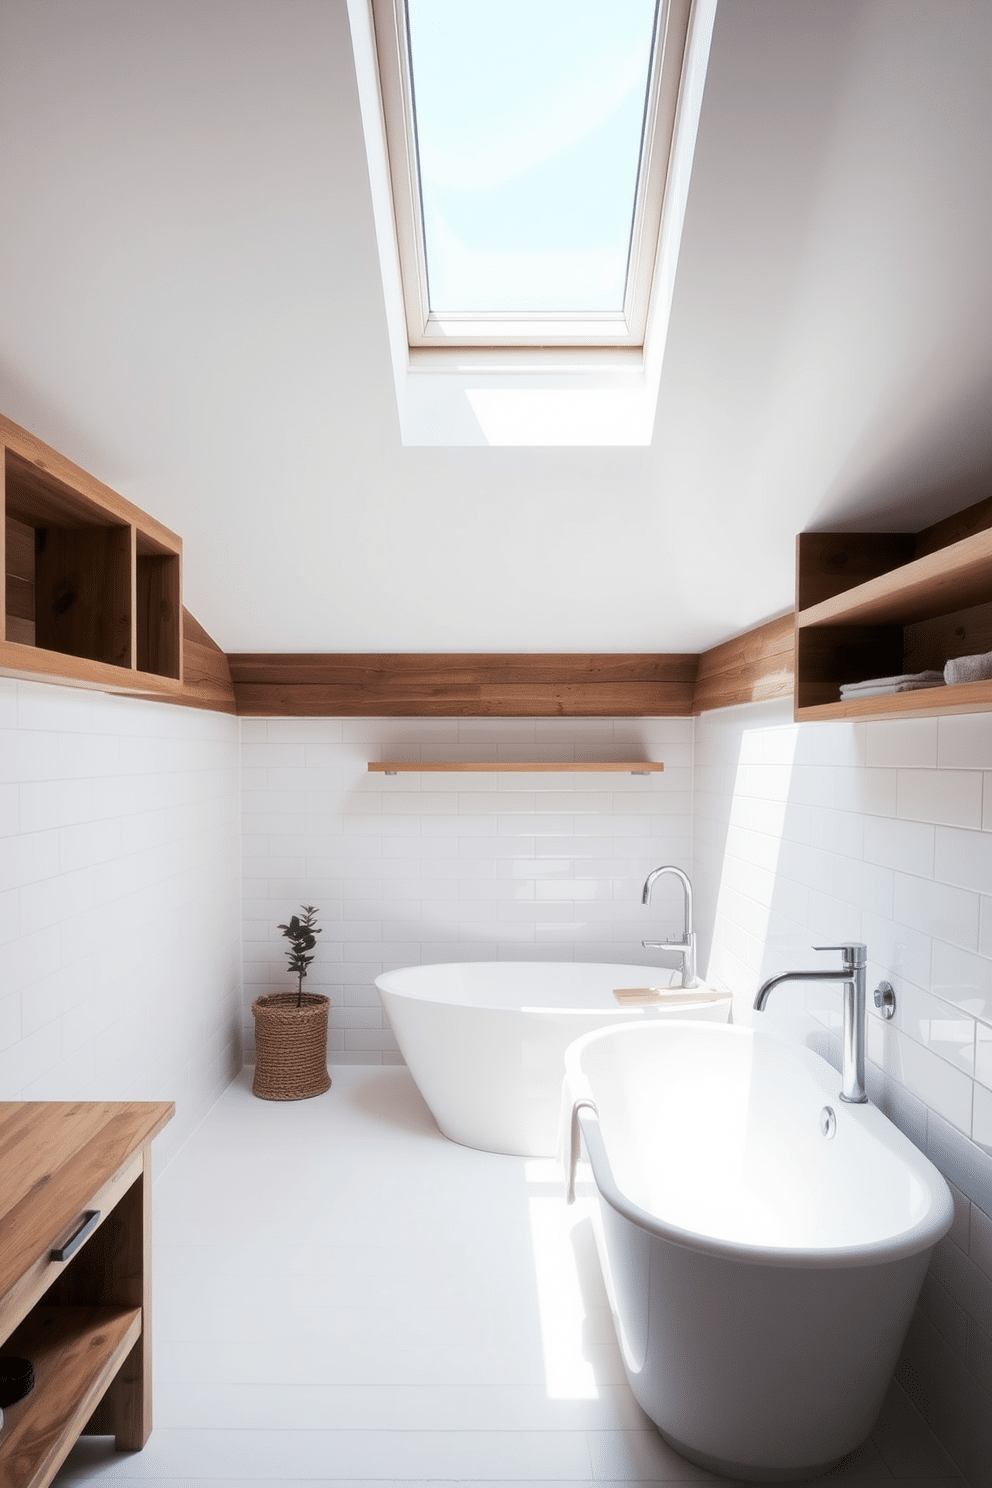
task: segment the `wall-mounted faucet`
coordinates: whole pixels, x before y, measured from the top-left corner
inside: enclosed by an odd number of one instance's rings
[[[867,950],[865,943],[850,942],[835,946],[819,946],[816,950],[840,950],[844,956],[842,969],[787,972],[769,979],[760,987],[753,1006],[758,1011],[763,1011],[770,993],[778,984],[791,981],[830,981],[843,983],[843,1018],[842,1079],[841,1100],[848,1103],[865,1103],[867,1099],[864,1083],[866,1026],[866,1008],[865,989]],[[876,1005],[882,1004],[876,993]]]
[[[693,926],[692,889],[690,879],[683,870],[673,865],[665,865],[657,868],[648,875],[642,891],[642,903],[648,905],[654,883],[660,876],[671,874],[681,882],[684,893],[684,927],[681,941],[674,937],[661,941],[642,940],[643,948],[671,950],[681,954],[681,987],[690,988],[696,980],[696,938]]]

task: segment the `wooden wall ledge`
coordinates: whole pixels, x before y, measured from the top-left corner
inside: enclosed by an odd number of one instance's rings
[[[384,653],[238,653],[227,656],[239,716],[550,717],[684,717],[742,702],[793,695],[793,618],[792,613],[702,654],[516,653]]]
[[[695,654],[358,654],[262,654],[229,654],[238,713],[247,716],[624,717],[651,716],[687,716],[692,713],[698,658]]]
[[[701,654],[692,711],[697,714],[714,709],[777,698],[793,698],[795,664],[794,614],[790,613],[767,623]]]
[[[409,773],[622,773],[634,775],[646,775],[663,772],[665,763],[658,761],[641,760],[613,761],[455,761],[368,761],[367,772],[394,775]]]

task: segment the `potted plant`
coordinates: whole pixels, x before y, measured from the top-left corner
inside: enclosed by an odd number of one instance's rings
[[[278,927],[291,944],[287,952],[289,972],[299,978],[296,991],[263,995],[253,1000],[252,1011],[255,1020],[256,1062],[252,1092],[263,1099],[280,1100],[306,1099],[321,1094],[332,1084],[327,1071],[326,1053],[329,1000],[326,996],[303,992],[303,981],[314,956],[316,937],[321,931],[316,922],[317,908],[304,904],[301,916],[293,915],[287,924]]]

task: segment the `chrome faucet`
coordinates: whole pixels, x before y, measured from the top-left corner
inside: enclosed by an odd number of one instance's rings
[[[673,865],[664,865],[653,870],[646,879],[642,893],[642,903],[648,905],[654,883],[660,876],[670,874],[674,876],[681,882],[684,893],[684,928],[681,942],[674,937],[661,941],[642,940],[643,948],[669,950],[679,952],[681,957],[681,987],[688,988],[694,984],[696,977],[696,938],[693,926],[692,899],[692,886],[689,878],[683,870]]]
[[[770,978],[760,987],[754,1002],[755,1011],[764,1011],[770,992],[780,983],[792,981],[834,981],[843,983],[843,1031],[841,1100],[848,1103],[866,1103],[868,1098],[865,1092],[866,990],[867,945],[860,942],[850,942],[835,946],[813,947],[819,951],[838,950],[844,955],[842,969],[787,972]]]

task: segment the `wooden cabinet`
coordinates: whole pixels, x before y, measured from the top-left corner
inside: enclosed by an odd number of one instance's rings
[[[113,1434],[119,1450],[139,1450],[151,1431],[151,1211],[150,1142],[175,1113],[168,1102],[88,1103],[0,1103],[0,1352],[30,1359],[35,1371],[35,1387],[23,1400],[5,1408],[0,1441],[0,1488],[41,1488],[50,1482],[80,1433]]]
[[[875,677],[940,670],[950,658],[992,651],[992,500],[986,500],[918,533],[851,533],[801,534],[797,541],[795,717],[801,719],[920,716],[933,713],[992,711],[992,679],[869,698],[840,701],[839,685]]]

